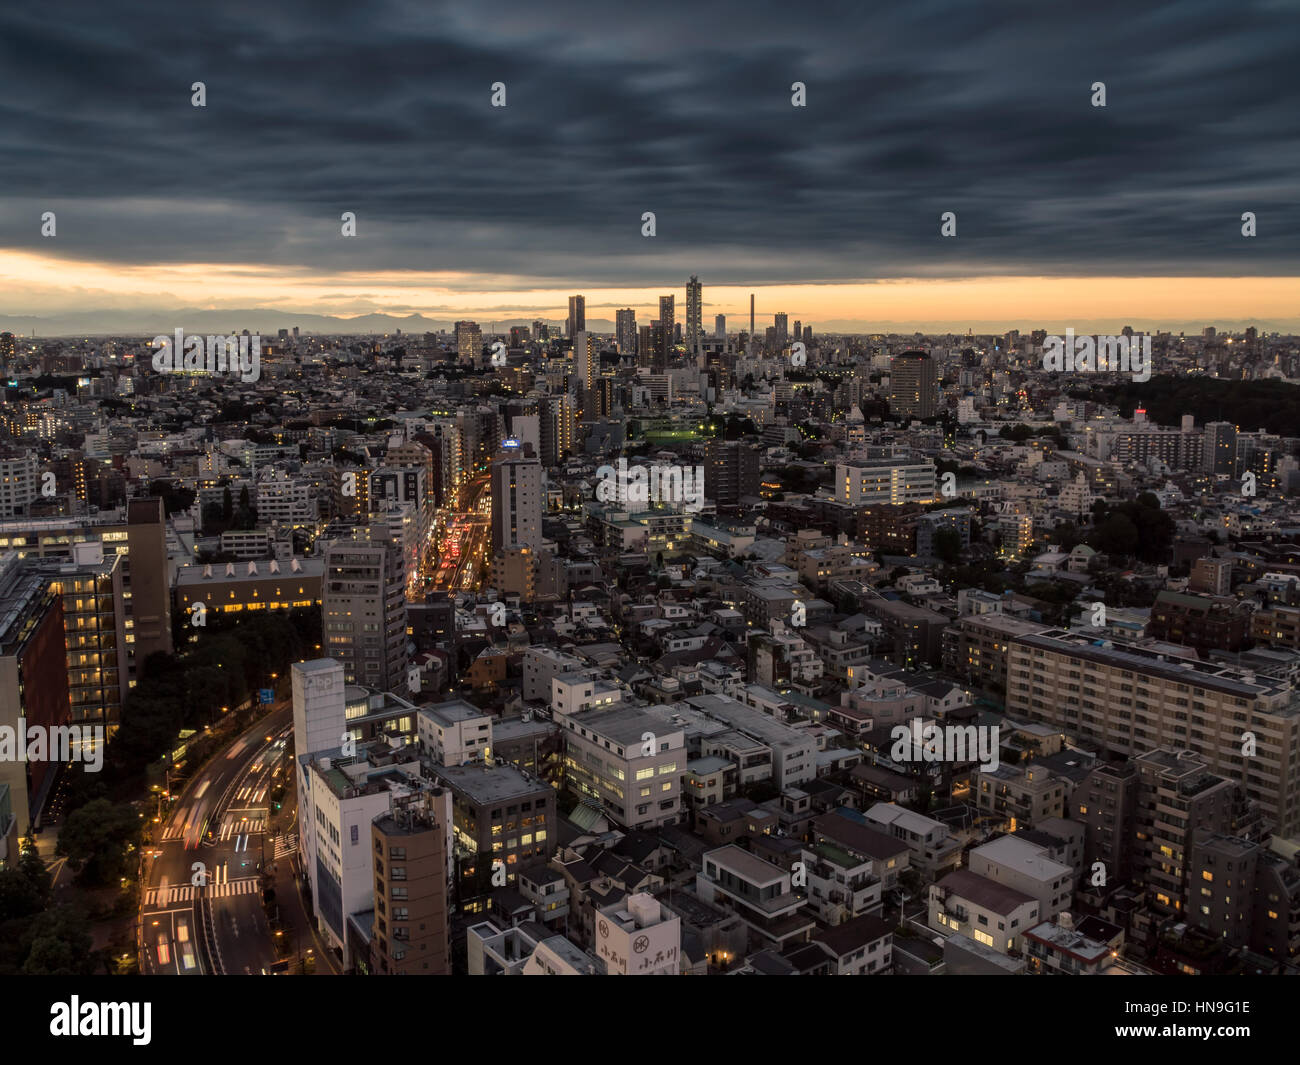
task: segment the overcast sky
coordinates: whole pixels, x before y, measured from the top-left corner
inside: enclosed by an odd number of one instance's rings
[[[319,313],[425,309],[435,316],[484,307],[538,312],[559,290],[677,290],[693,272],[712,287],[842,283],[847,318],[856,282],[900,278],[1295,277],[1300,235],[1300,14],[1294,2],[1087,3],[885,4],[656,3],[635,8],[603,2],[105,4],[102,0],[0,11],[0,315],[186,305],[251,306],[255,300]],[[939,236],[942,212],[956,212],[957,237]],[[341,212],[356,212],[357,237],[340,236]],[[41,237],[41,212],[56,212],[57,236]],[[1242,212],[1256,212],[1258,237],[1242,237]],[[792,82],[806,83],[807,107],[791,106]],[[657,236],[641,236],[642,212],[656,213]],[[207,107],[190,105],[194,81],[206,83]],[[505,83],[507,107],[491,107],[491,85]],[[1095,81],[1105,82],[1106,108],[1090,105]]]

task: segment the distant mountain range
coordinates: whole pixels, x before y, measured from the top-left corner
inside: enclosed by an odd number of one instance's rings
[[[426,332],[454,332],[455,319],[437,320],[418,315],[400,316],[378,313],[347,317],[264,309],[218,310],[187,308],[167,311],[94,310],[48,316],[0,315],[0,330],[19,335],[45,337],[103,336],[152,336],[173,333],[178,326],[188,332],[208,334],[249,331],[265,338],[277,336],[278,330],[298,328],[305,335],[369,334],[422,334]],[[1199,335],[1207,325],[1214,325],[1220,333],[1241,332],[1253,324],[1262,333],[1300,334],[1300,318],[1266,320],[1216,321],[1212,315],[1197,323],[1174,323],[1137,319],[1121,321],[1082,320],[1016,325],[993,321],[916,323],[879,320],[831,320],[813,324],[814,333],[857,334],[880,333],[936,333],[996,335],[1018,327],[1024,334],[1034,328],[1063,329],[1071,325],[1077,333],[1115,334],[1126,324],[1141,332],[1168,332]],[[477,319],[484,333],[506,333],[512,326],[532,326],[532,318]],[[591,332],[614,334],[615,324],[612,320],[590,319],[586,324]],[[729,315],[729,332],[748,327],[748,315]],[[544,320],[555,329],[564,329],[564,319]],[[706,335],[712,335],[712,316],[707,316]],[[760,333],[769,324],[760,318]]]

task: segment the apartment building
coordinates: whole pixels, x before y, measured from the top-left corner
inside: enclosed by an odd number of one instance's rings
[[[1280,960],[1294,960],[1300,956],[1300,872],[1294,854],[1289,859],[1256,841],[1200,829],[1194,831],[1189,860],[1190,897],[1186,915],[1189,923],[1205,930],[1234,948],[1243,948]]]
[[[626,829],[649,829],[678,823],[683,817],[681,780],[686,768],[687,756],[683,730],[630,705],[604,709],[592,709],[556,718],[565,730],[566,750],[564,762],[568,787],[599,803],[610,818]]]
[[[457,699],[422,707],[417,712],[417,726],[420,749],[436,762],[445,766],[455,766],[474,761],[482,761],[491,756],[493,741],[492,717],[464,700]]]
[[[1041,922],[1040,903],[1033,897],[1007,884],[998,882],[965,869],[960,869],[949,873],[928,889],[928,927],[947,935],[965,935],[1002,955],[1021,949],[1024,933]]]
[[[1287,683],[1241,669],[1179,657],[1120,642],[1104,641],[1099,645],[1083,635],[1050,630],[1011,639],[1006,700],[1008,713],[1048,723],[1063,732],[1093,740],[1114,754],[1135,755],[1161,747],[1185,749],[1204,759],[1210,771],[1240,781],[1276,831],[1292,834],[1300,825],[1300,795],[1296,786],[1300,767],[1291,755],[1300,740],[1300,709]]]
[[[392,813],[378,818],[371,825],[373,868],[374,917],[371,944],[371,971],[383,975],[450,975],[448,846],[450,825],[450,795],[443,789],[432,789],[423,805],[398,805]]]
[[[899,462],[892,460],[843,462],[836,465],[835,499],[851,506],[882,504],[930,503],[936,501],[936,467],[932,461],[916,462]]]
[[[749,739],[749,744],[742,740],[730,745],[719,743],[716,736],[712,738],[707,751],[736,761],[741,768],[741,787],[745,786],[751,772],[755,772],[763,765],[762,748],[770,752],[770,778],[772,783],[782,790],[815,780],[817,743],[807,730],[795,728],[755,708],[723,695],[708,695],[686,699],[686,704]]]
[[[805,912],[807,901],[793,890],[792,873],[734,845],[728,845],[703,854],[702,871],[696,877],[696,894],[706,902],[716,904],[737,914],[751,931],[750,947],[771,948],[781,951],[790,945],[808,941],[815,926],[812,916]]]
[[[1007,885],[1033,898],[1039,905],[1039,913],[1045,919],[1053,919],[1059,914],[1068,910],[1072,904],[1075,870],[1051,857],[1048,848],[1016,835],[1005,835],[970,850],[967,863],[969,871],[998,883]]]
[[[823,923],[834,926],[861,915],[878,912],[882,904],[882,881],[874,872],[874,860],[869,856],[855,853],[828,840],[803,845],[800,852],[806,883],[802,885],[808,897],[809,910]]]
[[[1039,824],[1045,819],[1063,817],[1074,785],[1069,779],[1036,761],[1014,764],[1001,764],[995,769],[981,768],[976,776],[977,804],[981,812],[995,818],[1011,833]]]
[[[493,869],[503,868],[507,883],[514,883],[522,866],[554,856],[556,845],[556,803],[554,790],[543,781],[511,766],[474,763],[457,766],[428,766],[433,778],[451,791],[454,852],[459,868],[457,887],[462,897],[472,891],[481,861],[491,863]]]
[[[910,864],[931,878],[947,868],[955,867],[960,862],[961,842],[952,837],[947,826],[941,822],[894,804],[876,803],[863,813],[868,825],[886,833],[905,843],[910,851]]]

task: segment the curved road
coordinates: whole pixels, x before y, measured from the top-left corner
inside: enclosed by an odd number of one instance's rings
[[[194,975],[212,973],[257,975],[270,969],[277,956],[261,900],[261,866],[270,792],[292,772],[284,750],[292,732],[292,710],[286,701],[215,756],[186,787],[146,855],[147,864],[141,887],[141,972],[148,974]],[[268,865],[276,859],[267,852]]]

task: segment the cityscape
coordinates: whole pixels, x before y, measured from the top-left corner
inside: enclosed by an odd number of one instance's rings
[[[1294,260],[1294,133],[1257,116],[1223,134],[1247,178],[1207,159],[1204,197],[1177,176],[1201,128],[1166,90],[1261,110],[1283,57],[1263,3],[1228,51],[1262,40],[1257,77],[1193,83],[1189,60],[1219,19],[1197,9],[1160,75],[1036,69],[1034,99],[999,125],[1008,71],[974,74],[967,118],[930,111],[935,136],[854,149],[893,127],[843,107],[855,57],[830,17],[808,16],[827,53],[821,73],[801,46],[754,81],[784,32],[777,11],[755,10],[752,46],[632,62],[647,14],[599,27],[601,42],[557,42],[524,7],[432,25],[406,5],[387,5],[348,40],[376,83],[363,89],[324,73],[313,98],[308,68],[344,54],[305,27],[300,57],[268,13],[255,39],[228,41],[235,73],[168,55],[164,104],[126,73],[109,75],[104,94],[141,104],[131,120],[86,101],[43,128],[17,106],[14,137],[55,167],[52,139],[83,134],[105,177],[61,170],[42,185],[11,158],[13,202],[0,227],[0,935],[0,974],[41,976],[942,975],[1300,976],[1300,290]],[[405,32],[436,45],[442,148],[465,153],[453,175],[405,133]],[[1031,139],[1056,162],[1122,158],[1117,135],[1170,122],[1165,159],[1100,176],[991,157]],[[143,173],[159,146],[226,157],[240,130],[259,138],[262,170]],[[92,26],[49,47],[95,71],[121,59],[120,42]],[[845,215],[845,173],[868,164],[897,180]],[[13,70],[45,102],[91,75],[53,74],[24,57]],[[912,14],[863,15],[887,43],[916,42]],[[972,25],[970,69],[1016,49]],[[1145,220],[1082,203],[1165,197]],[[74,998],[52,1035],[104,1034],[78,1014]],[[615,159],[619,119],[634,115],[647,136]],[[1143,40],[1165,33],[1168,8],[1132,15]],[[942,99],[926,72],[904,114]],[[700,31],[736,14],[705,6]],[[1146,992],[1122,1012],[1160,1013]],[[6,14],[12,40],[35,31]]]

